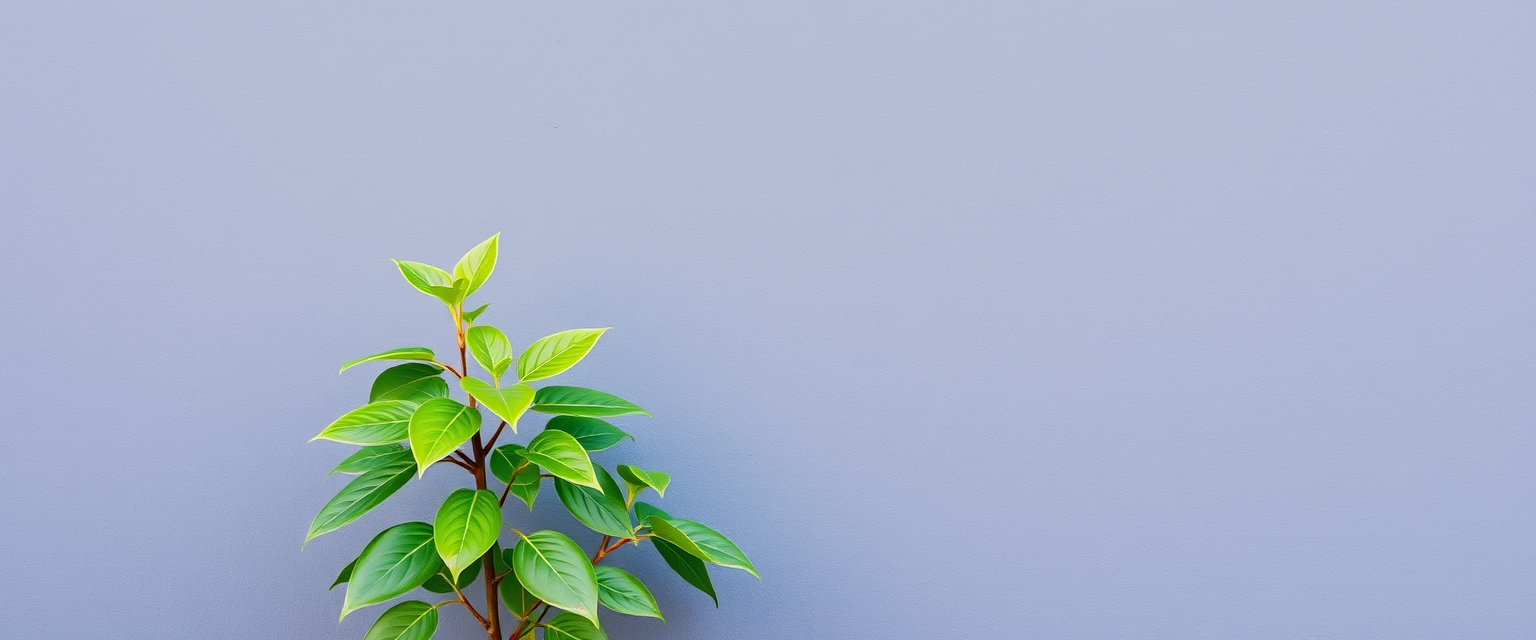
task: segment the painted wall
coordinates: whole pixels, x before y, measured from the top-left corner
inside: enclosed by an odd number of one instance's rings
[[[371,373],[334,374],[340,361],[402,344],[451,345],[445,313],[393,273],[388,257],[447,263],[493,231],[504,231],[506,257],[483,297],[518,344],[565,327],[616,326],[569,380],[629,396],[659,418],[621,421],[637,438],[600,457],[672,471],[667,508],[712,523],[741,542],[766,579],[720,571],[721,609],[670,576],[649,550],[625,551],[619,564],[648,573],[671,624],[612,619],[613,638],[1531,637],[1536,634],[1536,264],[1535,11],[1512,4],[1168,3],[626,3],[7,3],[0,5],[0,438],[0,618],[12,638],[360,638],[371,616],[335,623],[341,595],[324,587],[377,528],[430,515],[454,474],[438,471],[359,523],[299,549],[310,516],[345,480],[324,475],[347,448],[305,440],[365,396]],[[530,524],[571,524],[548,499]],[[457,613],[441,637],[478,637]]]

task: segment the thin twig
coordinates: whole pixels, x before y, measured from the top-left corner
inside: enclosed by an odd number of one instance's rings
[[[488,451],[493,450],[497,441],[503,430],[508,424],[505,420],[503,420],[491,437],[485,447]]]
[[[499,499],[499,505],[504,506],[507,497],[512,486],[515,482],[519,473],[528,466],[528,462],[524,460],[524,463],[515,468]]]
[[[473,606],[459,589],[451,577],[445,579],[458,597],[461,604],[466,607],[475,618],[488,630],[490,629],[490,624]]]

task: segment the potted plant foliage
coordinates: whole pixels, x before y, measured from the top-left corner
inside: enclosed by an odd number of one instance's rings
[[[599,608],[626,615],[663,618],[652,593],[639,578],[602,561],[626,546],[651,546],[683,580],[715,599],[707,563],[758,573],[736,544],[706,525],[673,516],[638,498],[649,489],[660,499],[670,483],[669,474],[622,463],[610,470],[589,456],[631,436],[606,420],[621,416],[650,414],[635,404],[604,391],[543,383],[582,361],[607,329],[572,329],[538,339],[518,354],[502,331],[477,321],[489,305],[466,309],[466,300],[489,279],[497,260],[499,233],[470,250],[449,272],[427,264],[396,260],[399,271],[413,287],[447,305],[458,353],[445,359],[426,347],[397,348],[343,364],[342,371],[367,363],[393,363],[374,378],[365,404],[339,417],[314,438],[359,446],[332,471],[356,476],[314,516],[305,543],[357,520],[412,480],[434,469],[459,474],[465,485],[445,496],[431,521],[404,522],[380,531],[340,573],[331,587],[346,586],[342,618],[360,609],[390,602],[418,589],[443,595],[438,598],[401,600],[381,612],[365,640],[423,640],[434,636],[442,607],[460,607],[483,626],[489,640],[579,640],[604,639]],[[531,508],[547,482],[560,503],[590,531],[579,534],[597,539],[590,553],[568,535],[556,530],[522,531],[506,504],[509,495]],[[519,421],[528,410],[552,416],[539,431],[519,430]]]

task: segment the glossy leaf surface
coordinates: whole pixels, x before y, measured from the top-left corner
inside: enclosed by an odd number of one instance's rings
[[[458,578],[451,586],[446,575],[446,567],[431,577],[423,583],[422,588],[434,593],[448,594],[454,592],[454,585],[462,590],[470,587],[479,575],[479,571],[481,560],[477,560],[459,574]]]
[[[410,284],[420,291],[436,298],[450,306],[458,304],[467,293],[467,280],[462,287],[456,287],[453,276],[437,267],[418,262],[394,260],[401,273]]]
[[[558,478],[554,482],[557,494],[561,502],[576,519],[597,532],[616,537],[629,537],[633,531],[623,496],[607,471],[600,466],[594,466],[595,471],[604,490],[600,490],[568,482]]]
[[[525,383],[554,376],[569,369],[587,355],[607,328],[596,329],[576,329],[564,331],[542,338],[529,345],[518,358],[518,377]]]
[[[598,418],[558,415],[548,421],[546,428],[563,431],[572,435],[588,452],[603,450],[611,447],[627,436],[633,440],[631,435]]]
[[[432,526],[422,522],[408,522],[384,530],[367,545],[358,559],[347,587],[341,618],[359,608],[389,600],[419,586],[444,566],[434,547]]]
[[[434,398],[421,404],[409,418],[409,439],[412,451],[418,466],[418,474],[423,474],[428,466],[450,454],[481,428],[481,413],[449,398]]]
[[[595,626],[594,622],[570,612],[565,612],[556,616],[545,625],[544,640],[608,640],[604,631]]]
[[[311,440],[330,440],[343,443],[367,446],[396,443],[407,439],[410,417],[417,408],[418,404],[397,400],[386,400],[368,404],[351,411],[334,421]]]
[[[370,391],[370,403],[382,400],[401,400],[419,403],[434,397],[448,397],[449,389],[447,384],[440,376],[443,369],[435,365],[416,362],[391,367],[382,372],[375,380]]]
[[[646,471],[631,465],[618,465],[617,470],[620,476],[625,480],[631,495],[637,495],[638,491],[648,487],[656,491],[659,496],[663,496],[666,488],[670,482],[669,474],[657,471]]]
[[[334,587],[348,582],[356,563],[356,558],[343,568],[328,590],[334,589]]]
[[[513,550],[512,566],[520,583],[534,596],[554,606],[593,620],[597,618],[597,586],[593,567],[581,548],[565,535],[553,530],[542,530],[523,536]]]
[[[683,534],[706,554],[706,560],[722,566],[741,569],[747,571],[760,579],[761,577],[741,550],[731,541],[722,534],[703,524],[685,519],[667,519],[667,522]],[[655,522],[654,517],[650,522]]]
[[[704,561],[663,539],[654,537],[650,540],[664,560],[673,571],[691,585],[710,596],[718,608],[718,600]],[[643,502],[635,502],[634,509],[636,519],[644,523],[654,515],[664,519],[669,517],[665,511]]]
[[[601,489],[588,454],[573,437],[564,432],[556,430],[546,430],[533,438],[521,453],[523,457],[552,474],[567,481],[595,488]]]
[[[594,417],[608,417],[635,414],[651,415],[642,408],[628,401],[608,393],[579,387],[565,386],[549,386],[538,389],[532,409],[544,413],[575,416]]]
[[[489,278],[493,271],[497,261],[499,232],[468,251],[455,265],[452,276],[455,279],[465,279],[468,283],[465,295],[472,293],[477,289]]]
[[[512,346],[506,336],[498,329],[489,325],[471,327],[466,336],[468,348],[478,364],[499,380],[512,361]]]
[[[417,601],[405,601],[394,606],[384,612],[365,635],[363,640],[430,640],[435,633],[439,621],[437,609],[428,603]]]
[[[441,506],[434,521],[435,545],[449,572],[455,578],[485,553],[497,539],[502,523],[497,494],[490,491],[461,488],[450,493]]]
[[[399,459],[407,459],[411,456],[404,447],[398,444],[389,444],[364,447],[345,459],[332,470],[331,474],[340,473],[352,475],[361,474],[375,467]]]
[[[306,538],[306,543],[319,535],[333,531],[357,519],[378,505],[408,482],[417,467],[413,459],[401,456],[398,460],[372,468],[355,478],[324,506],[313,520]]]
[[[533,388],[521,383],[499,389],[477,378],[467,377],[460,380],[461,387],[487,409],[508,423],[515,434],[518,420],[528,408],[535,394]]]
[[[500,598],[509,611],[520,617],[525,613],[530,611],[540,600],[527,591],[515,574],[515,568],[512,563],[513,549],[502,550],[503,561],[507,566],[506,570],[513,572],[503,579],[498,587]]]
[[[493,450],[489,463],[493,475],[504,484],[511,483],[510,493],[526,503],[531,511],[541,485],[540,469],[537,465],[527,461],[517,451],[522,448],[515,445],[506,445]],[[523,467],[515,479],[510,476],[518,467]]]
[[[433,351],[424,347],[406,347],[387,351],[344,363],[341,368],[342,372],[356,365],[366,362],[384,360],[401,360],[432,361],[436,358]]]
[[[638,578],[623,570],[612,566],[601,565],[594,568],[599,588],[599,600],[602,606],[627,615],[652,617],[664,620],[656,601],[648,589]]]

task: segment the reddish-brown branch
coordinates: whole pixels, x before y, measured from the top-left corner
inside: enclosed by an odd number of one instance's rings
[[[450,576],[445,579],[458,597],[461,604],[466,607],[473,616],[489,631],[490,628],[488,621],[478,612],[454,583],[454,579]]]
[[[518,475],[529,463],[526,461],[514,469],[508,482],[503,490],[499,500],[499,505],[504,506],[506,500],[512,485],[515,482]]]
[[[503,420],[500,424],[487,443],[485,447],[489,450],[494,450],[496,443],[507,424],[507,422]]]
[[[474,472],[473,468],[468,464],[452,457],[448,456],[438,461],[441,462],[445,462],[453,464],[460,467],[473,474]]]
[[[467,465],[474,465],[475,463],[474,459],[469,456],[465,454],[461,451],[456,450],[452,453],[458,456],[458,459]]]

